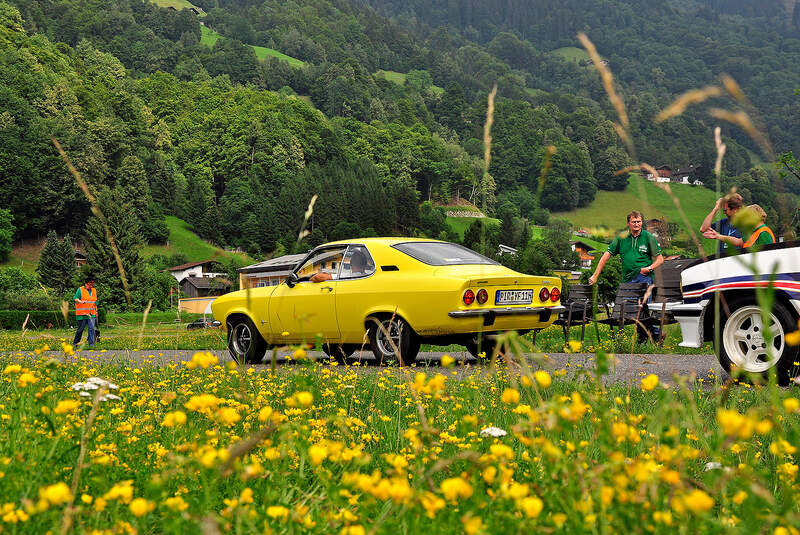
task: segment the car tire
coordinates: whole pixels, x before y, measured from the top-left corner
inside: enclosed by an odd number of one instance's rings
[[[406,321],[398,316],[387,317],[381,318],[370,317],[368,321],[369,326],[368,330],[370,345],[375,357],[380,364],[386,364],[395,360],[400,366],[409,365],[415,361],[420,349],[420,341],[417,335]],[[387,337],[387,333],[391,338],[391,343]]]
[[[777,376],[778,384],[785,385],[800,372],[797,364],[800,347],[787,345],[785,335],[797,329],[797,316],[779,300],[774,303],[770,316],[771,322],[774,326],[773,331],[772,347],[774,352],[772,359],[769,359],[766,350],[766,341],[761,333],[763,328],[760,308],[757,303],[755,297],[745,297],[730,303],[728,315],[723,311],[719,352],[719,361],[724,370],[730,374],[732,367],[751,373],[760,373],[766,377],[774,367]]]
[[[233,360],[240,364],[244,363],[249,364],[257,364],[262,362],[265,356],[268,345],[249,318],[241,316],[237,316],[228,322],[228,349]]]
[[[485,334],[477,334],[463,342],[468,352],[475,358],[480,361],[491,359],[493,357],[497,343],[496,339]]]
[[[356,344],[326,344],[328,343],[322,345],[322,349],[325,354],[341,364],[346,363],[346,359],[352,355],[358,347]]]

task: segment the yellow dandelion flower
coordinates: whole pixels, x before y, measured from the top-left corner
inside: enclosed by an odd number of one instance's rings
[[[547,371],[539,370],[534,373],[534,377],[538,385],[543,388],[547,388],[552,385],[552,380],[550,375]]]
[[[129,508],[132,514],[137,517],[141,517],[150,512],[156,507],[154,503],[143,498],[137,498],[130,501]]]
[[[289,514],[289,509],[283,506],[277,506],[273,505],[268,507],[266,512],[268,517],[278,520],[284,521],[288,518]]]
[[[444,355],[441,359],[441,365],[448,368],[454,365],[455,359],[454,359],[449,355]]]
[[[186,423],[187,419],[186,414],[182,411],[174,411],[166,414],[160,426],[167,427],[174,427],[182,425]]]
[[[80,401],[76,400],[60,400],[56,406],[52,411],[56,414],[64,414],[71,413],[78,409],[81,405]]]
[[[515,404],[519,402],[520,398],[520,392],[513,388],[506,388],[503,392],[501,396],[501,401],[506,404]]]
[[[650,391],[656,388],[659,383],[658,376],[654,374],[650,374],[641,380],[641,387],[643,391]]]

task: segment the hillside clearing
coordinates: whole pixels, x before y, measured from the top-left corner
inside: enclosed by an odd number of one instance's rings
[[[205,16],[205,12],[200,8],[196,6],[187,0],[151,0],[151,2],[161,7],[165,8],[172,7],[179,10],[183,9],[187,9],[194,8],[201,12],[201,16]]]
[[[306,65],[306,63],[298,59],[282,53],[276,50],[264,47],[252,45],[248,45],[253,49],[259,61],[264,60],[268,55],[286,61],[293,67],[301,67]],[[212,48],[216,42],[222,35],[209,28],[202,26],[200,31],[202,32],[201,43]]]
[[[141,252],[143,257],[147,258],[157,254],[167,255],[180,254],[185,256],[189,262],[193,262],[211,259],[227,259],[234,256],[238,257],[249,263],[253,262],[251,258],[244,254],[228,252],[207,242],[195,234],[186,222],[174,216],[167,216],[166,219],[169,230],[169,236],[168,245],[149,245],[144,247]]]
[[[588,53],[585,49],[574,47],[564,47],[551,51],[552,54],[558,55],[566,59],[579,62],[586,61],[590,61],[590,57]]]
[[[569,212],[557,212],[552,216],[569,220],[576,228],[605,229],[608,237],[612,236],[614,232],[625,228],[625,215],[632,210],[640,210],[646,219],[657,218],[676,223],[681,227],[682,233],[688,236],[686,226],[671,197],[661,188],[641,177],[631,177],[626,191],[598,191],[595,199],[589,206]],[[677,198],[692,228],[697,232],[703,220],[716,201],[716,193],[704,187],[679,184],[669,184],[671,190]],[[713,241],[700,238],[708,251],[716,249]]]
[[[448,225],[454,232],[458,234],[459,239],[463,240],[464,234],[466,230],[472,223],[474,221],[478,219],[484,219],[491,225],[500,225],[500,220],[493,218],[465,217],[457,217],[447,216],[446,220]]]
[[[395,71],[381,70],[375,71],[374,76],[377,77],[381,77],[396,84],[400,85],[404,85],[407,75],[408,74]],[[434,93],[439,94],[444,93],[445,89],[439,86],[433,85],[429,87]]]

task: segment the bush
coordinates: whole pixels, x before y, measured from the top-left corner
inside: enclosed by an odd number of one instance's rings
[[[37,277],[35,273],[28,273],[17,267],[9,267],[0,270],[0,293],[15,292],[28,292],[33,291],[39,287]]]
[[[52,310],[42,311],[0,310],[0,328],[10,330],[20,330],[28,317],[26,328],[31,329],[38,329],[52,327],[64,328],[77,326],[77,322],[74,311],[70,311],[66,323],[61,311]],[[101,307],[98,311],[98,324],[104,324],[106,320],[106,310]]]
[[[28,311],[32,310],[39,311],[49,311],[56,310],[60,308],[61,299],[40,290],[35,292],[9,292],[0,294],[0,310],[17,310]],[[66,301],[72,303],[71,296],[69,296]]]

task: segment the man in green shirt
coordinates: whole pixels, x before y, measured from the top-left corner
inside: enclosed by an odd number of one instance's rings
[[[620,255],[622,266],[622,283],[645,283],[649,285],[653,285],[653,271],[663,264],[664,260],[657,242],[654,236],[642,228],[643,222],[642,214],[637,211],[631,211],[627,217],[627,225],[630,232],[625,236],[615,238],[601,258],[594,273],[589,279],[589,285],[595,284],[606,263],[612,255]],[[660,338],[660,330],[658,326],[651,326],[651,333],[656,341]],[[643,340],[640,332],[640,342]]]

